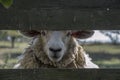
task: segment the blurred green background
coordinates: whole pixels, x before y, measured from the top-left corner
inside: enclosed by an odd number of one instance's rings
[[[22,36],[17,30],[0,30],[0,69],[11,69],[15,66],[14,65],[18,63],[19,57],[23,52],[26,47],[27,49],[28,43],[30,39]],[[105,43],[93,41],[91,42],[86,42],[86,40],[80,41],[80,43],[83,47],[88,54],[89,52],[89,55],[92,59],[93,62],[100,66],[100,68],[120,68],[120,46],[118,41],[118,37],[113,38],[114,41],[113,42],[111,37],[111,41],[112,42],[103,42]],[[114,32],[113,30],[110,34],[109,33],[111,31],[108,31],[108,33],[105,33],[107,31],[101,31],[101,33],[102,33],[110,38],[110,37],[109,37],[113,31],[113,34]],[[119,32],[115,32],[115,34],[119,35]],[[107,35],[109,34],[109,36]]]

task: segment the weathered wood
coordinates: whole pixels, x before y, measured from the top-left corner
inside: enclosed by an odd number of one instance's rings
[[[16,0],[14,2],[14,6],[19,9],[24,9],[39,8],[65,8],[63,9],[68,8],[109,8],[107,7],[112,8],[120,8],[120,1],[118,0],[35,0],[37,1],[31,0],[18,0],[20,1]]]
[[[34,69],[34,70],[32,69],[28,70],[30,69],[25,70],[25,69],[21,70],[0,70],[0,80],[120,80],[120,70],[114,69],[97,69],[99,70],[95,69]]]
[[[0,29],[59,29],[57,30],[64,29],[120,29],[120,1],[118,0],[78,0],[34,0],[14,0],[14,4],[8,9],[3,8],[0,4]]]

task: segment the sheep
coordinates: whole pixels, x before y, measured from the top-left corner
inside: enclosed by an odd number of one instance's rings
[[[20,63],[16,65],[15,68],[25,69],[42,68],[100,68],[97,65],[92,62],[90,57],[86,53],[82,47],[78,43],[77,38],[82,39],[84,39],[92,36],[94,32],[93,30],[81,30],[77,31],[77,30],[72,31],[70,30],[62,31],[38,30],[21,30],[20,33],[28,37],[32,37],[32,41],[30,43],[28,48],[26,48],[23,54],[23,58],[18,62]]]

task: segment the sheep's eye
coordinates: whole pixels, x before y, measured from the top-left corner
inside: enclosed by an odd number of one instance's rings
[[[45,31],[42,31],[41,33],[44,37],[46,35]]]
[[[68,36],[68,38],[71,34],[71,32],[68,32],[66,36]]]

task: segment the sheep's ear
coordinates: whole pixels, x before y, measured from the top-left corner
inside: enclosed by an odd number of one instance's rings
[[[39,34],[40,34],[40,32],[35,30],[19,30],[19,32],[25,36],[29,37],[33,37]]]
[[[83,30],[79,31],[74,31],[72,32],[72,36],[76,38],[85,39],[91,37],[94,33],[94,31],[92,30]]]

